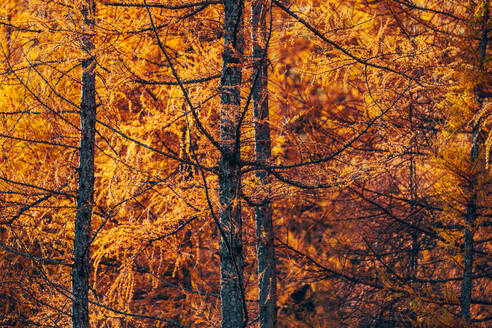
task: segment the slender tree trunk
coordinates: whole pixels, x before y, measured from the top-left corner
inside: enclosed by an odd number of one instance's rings
[[[481,118],[479,118],[473,127],[472,134],[472,141],[470,155],[470,161],[472,173],[469,186],[469,197],[466,210],[464,238],[464,255],[463,264],[464,268],[463,277],[460,300],[461,306],[461,315],[466,322],[467,326],[471,326],[471,310],[470,312],[473,286],[473,272],[474,230],[474,226],[477,216],[477,178],[476,168],[479,164],[477,160],[479,155],[480,133]],[[485,11],[482,22],[481,31],[481,38],[479,46],[479,69],[483,71],[488,39],[487,34],[488,30],[487,25],[489,17],[489,0],[485,4]],[[482,85],[477,85],[476,95],[479,107],[480,112],[484,103],[481,94]]]
[[[269,120],[268,94],[267,85],[268,78],[266,49],[267,45],[266,14],[268,9],[264,0],[253,0],[252,5],[251,31],[253,63],[253,89],[252,93],[254,121],[255,143],[255,157],[258,162],[265,164],[269,161],[271,154],[271,145]],[[276,311],[276,273],[274,243],[274,234],[272,220],[272,207],[267,194],[258,201],[262,204],[255,208],[257,244],[258,279],[259,289],[259,322],[261,328],[271,328],[276,327],[277,316]],[[256,175],[263,185],[267,185],[267,175],[265,171],[258,171]]]
[[[412,202],[410,206],[410,213],[416,213],[416,208],[415,203],[417,200],[417,178],[415,154],[418,153],[418,144],[415,134],[410,141],[411,145],[410,146],[411,153],[409,163],[409,184],[410,198]],[[411,285],[413,286],[417,276],[418,264],[418,259],[420,251],[420,247],[419,232],[413,229],[411,232],[411,236],[412,240],[409,265],[408,270],[408,277],[411,281]],[[416,128],[414,122],[413,104],[410,104],[409,109],[409,120],[411,131],[415,131]],[[420,214],[416,215],[414,223],[416,225],[420,225]]]
[[[220,246],[221,273],[220,282],[221,313],[222,317],[221,328],[236,328],[245,326],[244,297],[242,282],[242,226],[240,202],[241,179],[239,162],[241,150],[234,146],[241,144],[235,140],[241,136],[237,135],[240,112],[240,88],[242,76],[241,58],[243,51],[243,2],[239,0],[224,0],[224,26],[225,30],[222,74],[221,81],[221,101],[222,107],[220,113],[220,143],[223,150],[219,164],[219,186],[220,220],[221,230],[225,235],[221,235]]]
[[[89,0],[80,8],[84,18],[83,26],[82,47],[85,58],[82,62],[81,114],[80,119],[81,132],[80,139],[80,156],[76,213],[75,224],[74,251],[74,262],[72,270],[72,292],[74,299],[72,307],[72,328],[89,328],[88,298],[90,265],[89,245],[91,236],[91,222],[94,185],[94,158],[96,109],[95,92],[95,61],[92,53],[94,46],[93,41],[95,9],[95,4],[94,0]]]

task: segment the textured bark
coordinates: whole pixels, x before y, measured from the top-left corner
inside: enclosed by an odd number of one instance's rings
[[[253,67],[253,89],[252,93],[255,137],[255,160],[265,165],[271,159],[271,142],[269,121],[268,92],[267,87],[268,83],[267,58],[266,48],[267,44],[266,13],[268,9],[264,0],[253,0],[252,5],[251,33],[252,43]],[[277,318],[276,309],[276,271],[274,245],[274,234],[272,220],[272,207],[267,195],[263,195],[259,201],[260,205],[255,208],[255,213],[257,244],[258,277],[259,297],[259,322],[261,328],[271,328],[276,327]],[[265,171],[258,171],[256,175],[263,185],[267,185],[267,175]]]
[[[474,260],[473,256],[474,248],[474,227],[477,217],[477,174],[472,172],[469,185],[469,198],[467,204],[465,220],[464,243],[464,251],[463,266],[464,268],[460,299],[461,307],[461,315],[466,322],[467,326],[471,326],[471,311],[470,311],[473,287],[473,272]],[[485,2],[485,11],[482,22],[481,31],[481,38],[479,46],[479,69],[483,70],[487,46],[487,25],[489,17],[489,1]],[[481,117],[473,126],[470,155],[470,162],[472,171],[476,170],[478,156],[479,154]],[[476,95],[479,106],[479,113],[482,109],[483,105],[483,100],[480,95],[482,94],[482,86],[477,86]]]
[[[224,26],[225,30],[224,39],[223,63],[221,81],[220,141],[222,153],[219,165],[219,186],[220,220],[221,229],[224,234],[221,238],[220,243],[221,274],[220,281],[221,313],[222,317],[221,328],[236,328],[245,326],[245,314],[243,304],[244,298],[242,282],[242,227],[240,201],[241,179],[239,162],[240,156],[240,149],[235,149],[236,139],[240,137],[236,134],[240,113],[240,88],[242,75],[241,58],[243,51],[242,23],[243,9],[243,1],[233,0],[224,0]]]
[[[417,201],[417,169],[416,165],[415,154],[418,153],[418,145],[415,134],[411,140],[409,166],[409,187],[411,204],[410,207],[410,213],[417,213],[415,204]],[[418,261],[420,250],[419,232],[412,229],[411,234],[412,239],[408,270],[408,278],[412,287],[417,275],[418,265]],[[413,115],[413,105],[409,104],[409,119],[410,127],[413,132],[416,129]],[[416,214],[414,224],[420,225],[420,221],[419,214]]]
[[[91,235],[91,222],[94,187],[94,160],[96,105],[95,96],[95,62],[92,52],[94,47],[93,42],[95,7],[95,2],[89,0],[82,6],[81,11],[84,16],[82,45],[85,58],[82,62],[81,114],[80,119],[81,132],[80,139],[79,169],[74,244],[74,262],[72,270],[72,293],[74,298],[72,306],[72,328],[85,328],[89,327],[88,293],[89,289],[90,259],[89,247]]]

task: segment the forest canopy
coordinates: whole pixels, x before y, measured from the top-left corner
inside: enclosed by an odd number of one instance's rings
[[[5,0],[0,3],[0,327],[219,327],[223,328],[342,327],[366,328],[441,327],[489,328],[492,324],[492,27],[490,0],[60,0]]]

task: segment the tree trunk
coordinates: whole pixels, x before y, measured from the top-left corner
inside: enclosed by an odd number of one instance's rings
[[[244,295],[242,283],[242,226],[240,202],[241,179],[239,162],[240,156],[239,142],[235,140],[241,136],[237,135],[240,113],[240,90],[242,69],[241,65],[243,49],[243,39],[242,35],[243,23],[243,2],[236,0],[224,0],[224,26],[225,30],[224,41],[223,63],[221,81],[220,141],[222,152],[219,164],[219,186],[220,222],[222,233],[220,243],[221,274],[220,282],[221,313],[222,317],[221,328],[236,328],[245,326]]]
[[[74,298],[72,306],[72,328],[89,328],[88,294],[89,288],[90,256],[89,252],[91,233],[91,222],[94,187],[94,159],[95,137],[96,104],[95,97],[95,62],[92,52],[94,48],[93,38],[95,19],[95,4],[94,0],[89,0],[80,8],[84,19],[83,25],[82,48],[85,58],[82,62],[82,71],[81,107],[80,124],[81,128],[80,143],[78,186],[75,225],[74,248],[74,262],[72,270],[72,293]]]
[[[252,5],[251,33],[252,43],[253,67],[253,84],[252,89],[255,141],[255,157],[257,162],[267,165],[271,155],[271,145],[269,120],[268,93],[267,85],[268,81],[267,62],[267,39],[266,18],[267,7],[264,0],[253,0]],[[261,328],[271,328],[276,327],[277,316],[276,311],[276,271],[274,245],[274,236],[272,220],[272,207],[267,194],[263,196],[258,200],[261,205],[255,207],[255,212],[257,243],[258,279],[259,293],[259,322]],[[265,171],[258,171],[256,175],[263,185],[267,185],[267,175]]]
[[[465,220],[464,243],[464,253],[463,264],[464,268],[463,277],[460,300],[461,306],[461,315],[465,321],[467,326],[471,326],[471,310],[470,312],[473,286],[473,276],[474,226],[477,216],[477,175],[476,171],[479,164],[477,160],[479,156],[480,132],[481,118],[473,125],[470,155],[470,163],[472,171],[468,190],[469,194],[469,198],[467,204]],[[483,71],[488,39],[487,34],[488,30],[487,25],[489,17],[489,1],[486,1],[484,15],[482,20],[481,33],[481,38],[479,46],[479,70]],[[483,106],[483,100],[481,97],[482,86],[478,85],[476,89],[476,95],[479,107],[480,112]]]

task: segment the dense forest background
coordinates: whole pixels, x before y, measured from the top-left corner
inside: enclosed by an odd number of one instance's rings
[[[38,0],[5,0],[0,3],[0,327],[262,327],[489,327],[492,323],[492,158],[492,104],[491,17],[489,0],[164,0],[160,1]]]

